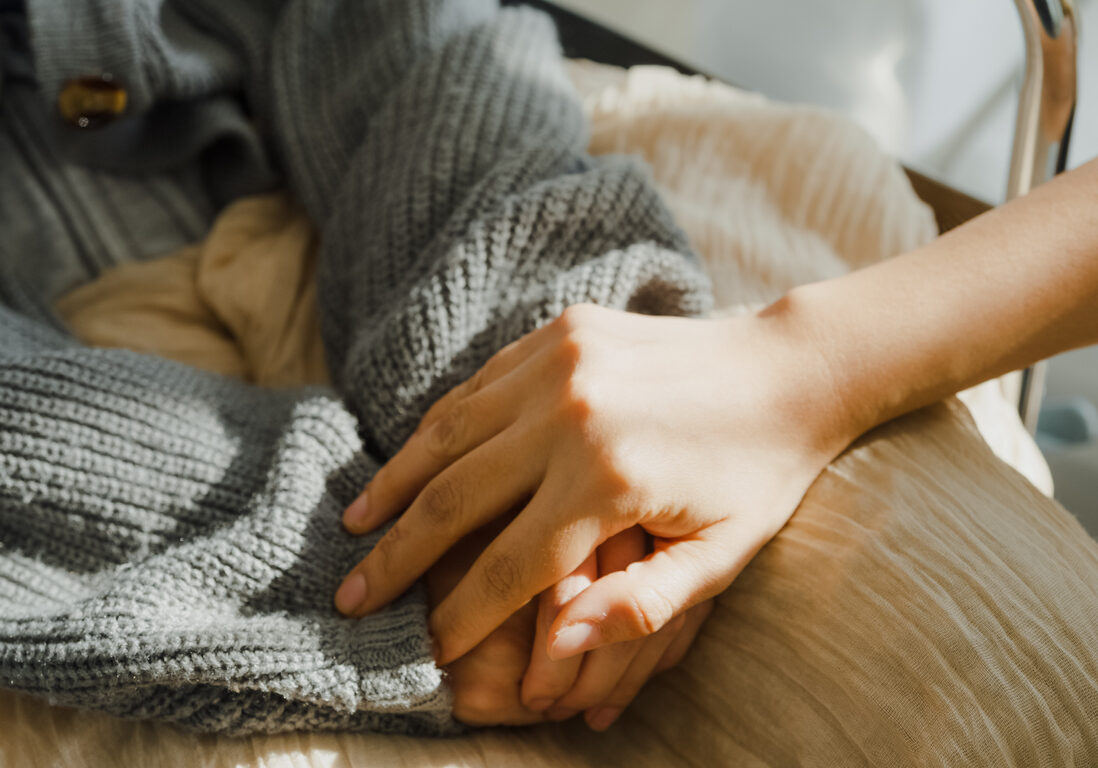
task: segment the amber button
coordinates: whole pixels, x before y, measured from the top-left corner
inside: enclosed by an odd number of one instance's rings
[[[124,112],[127,100],[126,90],[108,75],[75,78],[67,82],[59,93],[58,102],[59,111],[63,119],[70,124],[80,128],[94,128],[110,121]]]

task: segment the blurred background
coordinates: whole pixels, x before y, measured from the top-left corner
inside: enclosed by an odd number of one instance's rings
[[[586,16],[696,68],[779,100],[812,103],[837,109],[863,126],[881,145],[911,167],[990,203],[1004,201],[1023,64],[1023,41],[1018,13],[1012,0],[666,0],[555,0],[559,5]],[[1055,357],[1049,369],[1045,412],[1038,440],[1053,471],[1057,497],[1098,538],[1098,347]],[[1098,155],[1098,0],[1074,0],[1080,21],[1079,95],[1069,157],[1070,168]]]

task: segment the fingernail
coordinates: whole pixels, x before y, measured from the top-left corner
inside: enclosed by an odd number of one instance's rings
[[[532,700],[527,706],[530,711],[537,712],[543,712],[549,708],[554,703],[554,699],[550,698],[538,698]]]
[[[599,640],[598,631],[594,625],[586,622],[578,622],[564,628],[556,634],[549,654],[552,659],[557,660],[569,657],[596,645]]]
[[[335,605],[342,614],[352,614],[365,599],[367,591],[367,586],[365,578],[361,573],[356,572],[349,575],[343,582],[337,591],[335,597]]]
[[[367,524],[368,507],[367,494],[363,491],[346,509],[342,518],[344,527],[353,533],[363,531]]]
[[[597,731],[605,731],[616,720],[621,713],[621,709],[613,707],[608,707],[596,710],[587,717],[587,722],[590,728]]]

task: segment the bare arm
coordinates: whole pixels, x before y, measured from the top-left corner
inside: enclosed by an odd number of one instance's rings
[[[372,553],[353,572],[365,586],[365,597],[340,609],[361,616],[390,601],[466,533],[521,507],[430,617],[443,661],[459,657],[538,593],[568,576],[600,543],[636,524],[654,537],[654,552],[627,568],[601,577],[562,607],[549,632],[549,655],[556,658],[654,633],[688,608],[724,590],[758,550],[783,526],[820,470],[857,436],[872,426],[982,381],[1064,350],[1098,341],[1098,162],[1093,162],[909,254],[838,279],[798,288],[757,315],[719,320],[639,316],[587,306],[570,308],[559,320],[524,337],[495,355],[477,375],[436,403],[406,445],[378,474],[343,518],[349,530],[362,533],[403,512],[376,552],[386,552],[389,569]]]
[[[849,440],[875,425],[970,386],[1066,350],[1098,342],[1098,161],[1093,161],[1006,205],[988,212],[918,250],[838,279],[798,288],[761,314],[763,318],[784,326],[793,337],[803,336],[828,359],[832,383],[847,412],[839,433]]]

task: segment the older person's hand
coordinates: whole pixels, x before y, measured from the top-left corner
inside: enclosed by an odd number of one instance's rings
[[[406,510],[368,556],[349,575],[336,595],[336,605],[348,615],[362,616],[393,600],[467,533],[515,514],[430,617],[442,664],[461,657],[535,597],[577,572],[601,544],[638,525],[653,538],[652,551],[624,569],[612,569],[581,591],[570,588],[556,598],[545,655],[558,660],[611,643],[624,643],[656,633],[679,615],[719,593],[784,524],[816,475],[850,438],[828,428],[838,416],[831,392],[812,379],[826,369],[810,338],[797,346],[764,315],[722,320],[642,316],[582,304],[566,310],[561,318],[499,351],[475,376],[436,402],[403,448],[383,467],[345,513],[344,524],[352,533],[365,532]]]
[[[601,649],[560,661],[549,660],[545,653],[545,634],[563,597],[585,587],[608,568],[623,567],[645,555],[644,534],[636,527],[612,538],[575,573],[520,609],[470,651],[447,665],[456,718],[470,725],[517,725],[568,718],[584,710],[587,723],[596,730],[606,729],[630,703],[650,677],[673,666],[681,660],[712,607],[712,601],[700,604],[650,637],[613,649]],[[497,531],[487,527],[467,536],[440,559],[428,572],[426,579],[431,606],[439,604],[456,585]]]

